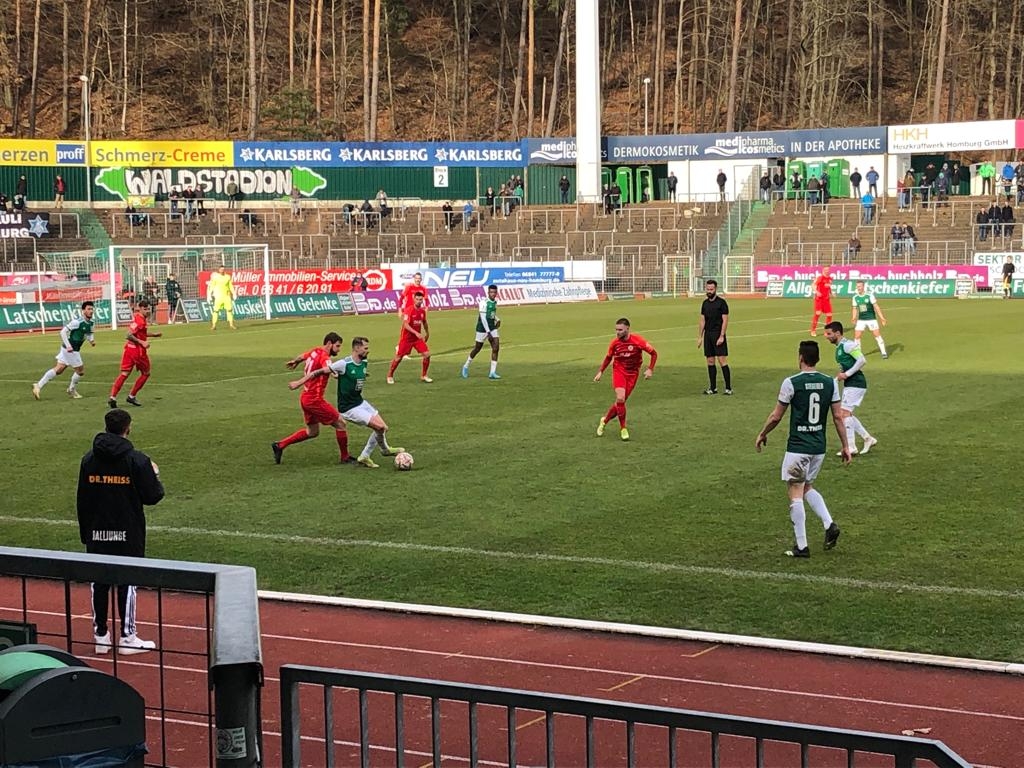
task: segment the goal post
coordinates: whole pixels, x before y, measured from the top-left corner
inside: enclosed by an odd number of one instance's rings
[[[271,257],[269,244],[213,245],[148,244],[144,245],[109,245],[106,269],[108,280],[106,293],[110,298],[111,328],[118,328],[118,302],[123,308],[131,296],[140,295],[146,282],[155,282],[161,294],[168,275],[174,274],[181,286],[183,298],[205,299],[204,287],[201,283],[201,274],[214,271],[222,264],[230,271],[253,270],[262,273],[262,306],[264,319],[271,320],[271,309],[268,299],[271,294]]]

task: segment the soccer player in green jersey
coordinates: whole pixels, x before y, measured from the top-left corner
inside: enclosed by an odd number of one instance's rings
[[[367,374],[369,343],[366,337],[355,337],[352,341],[351,355],[342,359],[330,362],[322,368],[311,372],[295,383],[300,386],[312,377],[335,374],[338,378],[338,409],[345,421],[366,426],[372,431],[364,449],[357,458],[357,463],[368,468],[379,468],[371,456],[374,448],[379,448],[382,456],[393,456],[406,450],[402,447],[388,445],[386,435],[388,427],[375,407],[363,398],[363,391]]]
[[[798,559],[811,556],[807,539],[805,501],[822,522],[825,530],[824,549],[833,549],[841,533],[839,527],[833,520],[822,496],[813,486],[826,455],[826,430],[827,412],[831,412],[832,419],[842,445],[841,454],[844,463],[849,464],[851,456],[844,427],[838,387],[834,379],[815,370],[821,356],[817,341],[807,340],[800,343],[798,355],[799,372],[783,380],[775,407],[755,439],[755,448],[759,453],[767,443],[767,436],[781,421],[788,407],[792,406],[789,437],[781,471],[782,480],[787,483],[790,511],[796,542],[785,554]]]
[[[888,358],[885,343],[879,329],[879,321],[882,326],[886,326],[886,320],[879,304],[874,295],[866,292],[864,281],[857,281],[856,290],[852,298],[852,315],[851,319],[855,324],[854,340],[859,342],[863,330],[870,330],[874,336],[883,360]]]
[[[497,298],[498,290],[497,286],[492,284],[487,287],[487,297],[479,301],[479,314],[476,326],[475,344],[461,370],[462,378],[469,378],[469,367],[472,361],[482,348],[485,339],[489,342],[491,349],[491,357],[489,379],[496,380],[502,378],[496,371],[499,353],[499,329],[501,322],[497,315]]]
[[[867,390],[867,381],[862,370],[866,363],[866,359],[861,350],[859,342],[847,339],[843,335],[844,328],[840,322],[835,321],[825,325],[825,337],[836,346],[835,359],[840,368],[837,380],[843,382],[841,406],[846,428],[847,439],[852,455],[858,454],[855,439],[855,434],[863,437],[863,444],[859,454],[866,454],[878,442],[853,413],[854,409],[861,405]]]
[[[94,325],[94,301],[84,301],[81,306],[81,314],[63,326],[60,333],[62,345],[56,357],[57,363],[55,367],[46,371],[42,377],[31,389],[35,400],[40,400],[40,392],[45,385],[64,372],[65,368],[72,367],[73,372],[67,393],[74,400],[82,397],[77,390],[77,384],[85,372],[80,350],[87,340],[91,346],[95,346],[93,329]]]

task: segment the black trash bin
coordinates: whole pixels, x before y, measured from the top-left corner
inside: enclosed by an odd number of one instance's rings
[[[0,768],[77,768],[142,768],[146,754],[144,701],[140,694],[125,682],[89,666],[71,654],[43,645],[20,645],[0,651]]]

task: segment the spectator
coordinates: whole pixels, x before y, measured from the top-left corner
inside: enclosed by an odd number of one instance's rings
[[[178,305],[182,295],[180,284],[178,282],[174,273],[169,273],[165,283],[165,296],[167,300],[169,309],[168,310],[169,314],[168,321],[170,325],[176,323],[176,316]]]
[[[799,199],[802,197],[800,191],[802,187],[802,178],[798,170],[794,170],[790,180],[790,185],[794,198]]]
[[[234,209],[237,205],[239,194],[239,188],[237,183],[234,180],[230,180],[226,186],[226,192],[228,200],[228,209]]]
[[[378,212],[379,212],[382,225],[385,219],[390,216],[392,210],[389,205],[387,196],[385,195],[382,197],[378,197]]]
[[[473,224],[474,207],[472,201],[467,199],[463,207],[462,217],[463,231],[468,232]]]
[[[360,218],[365,229],[373,228],[373,205],[365,198],[363,204],[359,207]]]
[[[153,320],[151,324],[156,326],[157,310],[157,306],[159,299],[158,285],[151,275],[146,275],[144,279],[142,288],[143,298],[147,300],[152,308],[152,316]]]
[[[356,209],[353,203],[349,202],[344,204],[342,207],[343,219],[345,226],[351,226]]]
[[[826,172],[823,171],[820,177],[820,193],[822,205],[827,205],[831,196],[829,188],[829,178]]]
[[[249,209],[244,209],[240,215],[241,222],[248,228],[250,234],[262,223],[258,216]]]
[[[904,203],[903,208],[909,209],[912,205],[913,197],[913,191],[916,185],[916,178],[912,169],[908,168],[903,180],[904,188]]]
[[[935,189],[938,203],[944,202],[948,200],[949,192],[949,180],[944,171],[940,171],[935,181]]]
[[[291,216],[292,220],[301,219],[301,192],[298,187],[292,185],[289,195],[291,210]]]
[[[727,177],[723,170],[720,168],[716,177],[716,181],[719,191],[719,198],[720,202],[726,202],[726,189]]]
[[[610,185],[605,184],[602,188],[602,197],[604,212],[605,215],[609,215],[612,211],[612,205]]]
[[[128,221],[131,226],[142,226],[146,225],[149,219],[148,214],[138,212],[137,208],[132,205],[130,201],[129,202],[125,209],[125,214]]]
[[[892,256],[896,256],[902,252],[905,238],[905,229],[901,223],[897,222],[892,225],[890,232],[890,252]]]
[[[978,174],[982,181],[982,196],[985,196],[994,194],[994,184],[995,170],[994,165],[988,161],[982,163],[978,169]]]
[[[917,235],[912,225],[908,223],[904,223],[903,228],[904,243],[905,249],[910,255],[915,255],[916,251]]]
[[[862,196],[861,201],[863,213],[863,218],[862,220],[865,225],[873,225],[875,214],[875,199],[871,192],[869,191]]]
[[[849,178],[852,193],[855,199],[861,197],[861,188],[862,176],[857,168],[855,167]]]
[[[180,193],[177,187],[172,187],[169,195],[170,211],[170,217],[172,220],[180,215],[179,208]]]
[[[131,429],[131,417],[126,411],[115,408],[105,414],[105,431],[95,435],[91,449],[81,460],[77,494],[77,512],[81,541],[89,554],[137,557],[145,557],[146,521],[144,507],[157,504],[165,496],[157,465],[145,454],[136,450],[128,439]],[[122,622],[117,646],[119,654],[135,654],[155,649],[155,642],[141,639],[136,633],[135,608],[135,586],[120,584],[116,586],[118,612]],[[113,644],[108,626],[109,584],[92,583],[92,606],[94,630],[94,653],[108,654]]]
[[[1007,161],[1002,168],[1001,176],[1003,185],[1004,195],[1008,201],[1012,195],[1012,187],[1015,176],[1013,166]]]
[[[6,213],[8,210],[8,206],[9,198],[4,194],[0,191],[0,213]]]
[[[196,193],[190,184],[185,189],[182,196],[185,199],[186,209],[185,217],[186,221],[190,221],[195,216],[195,203]]]
[[[1002,209],[994,199],[987,212],[990,231],[990,235],[993,239],[1001,234]]]
[[[669,199],[674,202],[676,201],[676,192],[678,183],[678,179],[674,172],[670,172],[667,179],[667,187]]]
[[[497,212],[496,204],[495,200],[496,194],[492,186],[488,186],[484,197],[485,205],[491,212],[492,218],[496,216]]]
[[[954,161],[948,174],[950,182],[950,195],[957,195],[962,194],[959,188],[961,166],[958,161]]]
[[[856,231],[854,231],[849,240],[846,248],[844,252],[844,264],[849,264],[858,257],[862,249],[862,245],[860,240]]]
[[[21,175],[16,183],[15,193],[13,201],[14,210],[19,211],[24,211],[27,207],[27,195],[28,191],[27,184],[27,179],[25,175]]]
[[[622,190],[616,179],[609,188],[611,207],[614,212],[622,209]]]
[[[907,189],[905,180],[901,178],[897,180],[896,189],[897,191],[898,207],[899,212],[903,212],[907,207],[909,207],[906,201]]]
[[[879,175],[872,165],[865,177],[868,184],[868,193],[872,195],[876,199],[878,196],[878,185]]]
[[[571,201],[569,200],[570,186],[570,182],[567,175],[563,175],[559,181],[559,187],[562,204],[567,204]]]
[[[388,196],[384,189],[380,188],[377,194],[377,199],[378,207],[384,206],[385,207],[389,207]]]
[[[772,177],[773,193],[773,199],[778,200],[782,200],[784,196],[785,179],[781,171],[777,167],[776,170]]]
[[[977,235],[979,241],[983,242],[986,240],[988,232],[988,223],[989,221],[988,214],[984,207],[979,207],[978,211],[976,215]]]
[[[369,284],[365,274],[359,273],[352,280],[351,290],[355,291],[364,292],[368,290]]]
[[[809,205],[813,206],[818,204],[819,196],[820,183],[818,178],[811,176],[807,183],[807,200]]]
[[[971,194],[970,186],[971,180],[971,173],[969,164],[965,163],[960,165],[958,181],[959,183],[959,194],[967,196]]]
[[[1017,204],[1020,205],[1024,200],[1024,159],[1015,167],[1015,175],[1017,194]]]
[[[206,216],[205,205],[205,187],[201,184],[197,184],[195,193],[196,203],[196,213],[201,216]]]
[[[453,208],[450,201],[445,201],[442,207],[443,216],[445,228],[445,231],[450,232],[452,228],[453,220]]]
[[[57,174],[54,180],[53,186],[54,200],[54,208],[58,210],[62,209],[66,190],[66,183],[61,174]]]
[[[524,205],[525,197],[525,193],[522,179],[520,177],[516,177],[515,184],[513,188],[513,206],[520,206]]]
[[[1001,210],[1001,219],[1003,235],[1012,239],[1014,233],[1015,223],[1014,211],[1008,199]]]
[[[760,196],[761,201],[766,204],[770,202],[772,183],[768,170],[765,170],[759,182]]]

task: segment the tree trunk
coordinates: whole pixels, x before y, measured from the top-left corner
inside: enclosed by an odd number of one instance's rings
[[[506,49],[507,44],[508,0],[498,0],[499,32],[499,42],[497,58],[497,73],[493,131],[492,136],[496,140],[501,136],[503,108],[506,92],[504,79],[505,73]]]
[[[370,140],[374,142],[377,138],[379,78],[380,21],[382,0],[374,0],[373,34],[372,69],[371,97]]]
[[[37,103],[39,67],[39,46],[41,11],[41,0],[35,0],[32,45],[32,64],[29,107],[29,136],[34,138],[36,129]]]
[[[528,47],[527,80],[527,122],[526,135],[533,135],[534,119],[535,97],[534,91],[535,85],[535,15],[534,0],[526,0],[528,11]]]
[[[942,100],[944,71],[946,52],[949,5],[949,0],[941,0],[941,15],[939,24],[938,45],[935,68],[934,92],[932,102],[931,122],[935,123],[939,122]]]
[[[370,73],[370,0],[363,0],[362,30],[363,34],[362,58],[363,62],[363,135],[364,140],[371,140]]]
[[[322,114],[322,49],[323,27],[324,0],[317,0],[314,71],[315,109],[318,120]]]
[[[730,62],[729,79],[727,87],[728,99],[725,127],[726,133],[735,131],[736,121],[736,105],[738,85],[738,74],[739,52],[741,39],[743,0],[735,0]]]
[[[61,114],[61,136],[67,136],[70,124],[70,109],[69,84],[71,77],[69,63],[69,15],[68,0],[62,0],[62,48],[61,55],[62,59]]]
[[[514,93],[512,118],[510,127],[514,137],[518,138],[522,136],[519,123],[520,107],[522,101],[523,83],[523,71],[525,59],[528,17],[529,12],[527,7],[531,0],[522,0],[519,41]]]
[[[288,54],[289,90],[294,90],[295,60],[295,14],[296,10],[295,5],[296,0],[289,0],[288,13]]]
[[[249,61],[248,76],[249,106],[248,137],[251,141],[256,139],[259,114],[259,106],[257,84],[256,28],[257,24],[255,6],[255,0],[247,0],[248,36],[248,45]]]
[[[554,128],[558,112],[557,107],[562,59],[568,34],[568,21],[572,0],[564,0],[557,51],[554,61],[551,94],[548,109],[546,129],[544,136],[554,136]]]

